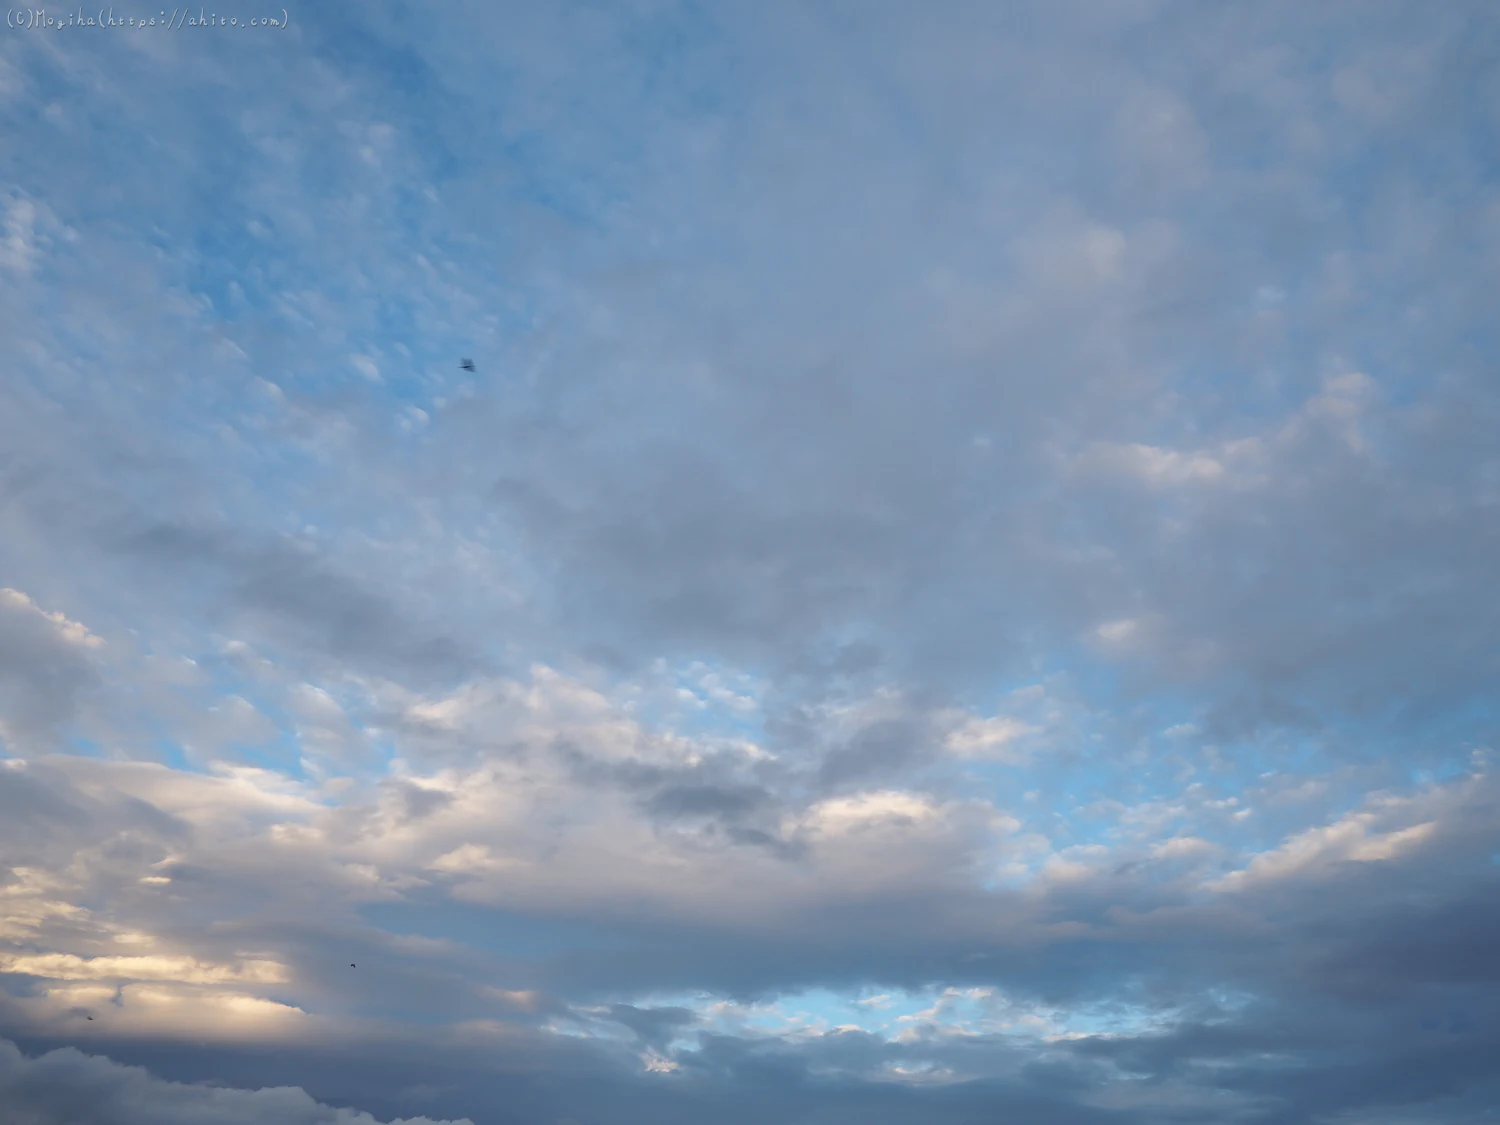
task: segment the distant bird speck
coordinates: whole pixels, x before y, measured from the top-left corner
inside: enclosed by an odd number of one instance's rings
[[[351,967],[355,967],[357,966],[353,963],[351,963]]]
[[[90,1021],[93,1021],[94,1017],[90,1016],[85,1017]]]
[[[465,358],[461,360],[461,364],[460,365],[463,370],[470,372],[475,372],[475,367],[474,362],[470,359]]]

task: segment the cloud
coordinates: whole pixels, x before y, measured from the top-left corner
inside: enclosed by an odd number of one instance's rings
[[[42,954],[30,956],[8,955],[0,959],[0,971],[63,980],[117,979],[182,981],[192,983],[215,983],[242,980],[275,983],[285,980],[285,968],[272,962],[250,962],[241,967],[204,965],[191,958],[146,956],[82,958],[64,954]]]
[[[345,809],[310,814],[307,805],[255,795],[275,779],[246,773],[236,782],[141,773],[136,792],[193,828],[173,853],[120,851],[128,835],[57,866],[75,888],[13,883],[13,902],[63,902],[28,914],[37,920],[17,937],[50,953],[8,953],[4,969],[44,979],[46,987],[12,995],[5,1018],[30,1034],[86,1026],[112,1052],[149,1033],[178,1041],[175,1065],[186,1065],[208,1020],[226,1045],[350,1037],[349,1051],[375,1051],[401,1088],[432,1084],[436,1063],[405,1043],[399,1022],[375,1030],[339,1008],[475,1013],[473,1032],[459,1021],[440,1034],[476,1034],[513,1018],[556,1020],[561,1011],[584,1019],[585,1041],[616,1041],[588,1012],[601,1009],[642,1040],[648,1059],[596,1060],[600,1082],[621,1082],[632,1067],[645,1074],[693,1075],[727,1067],[713,1097],[772,1105],[749,1046],[789,1073],[831,1073],[856,1097],[860,1082],[958,1089],[1015,1073],[1010,1067],[1064,1066],[1076,1069],[1053,1112],[1083,1108],[1119,1078],[1089,1069],[1123,1051],[1159,1051],[1158,1074],[1221,1050],[1216,1072],[1226,1077],[1207,1084],[1184,1076],[1176,1087],[1132,1104],[1149,1115],[1178,1097],[1203,1106],[1234,1097],[1284,1097],[1257,1083],[1261,1020],[1312,1019],[1302,1010],[1309,987],[1372,1029],[1389,1029],[1393,1051],[1412,1012],[1443,1012],[1448,979],[1487,988],[1476,969],[1455,969],[1485,923],[1493,866],[1473,866],[1495,849],[1492,782],[1485,774],[1399,798],[1371,797],[1370,809],[1294,835],[1257,855],[1154,826],[1154,819],[1121,815],[1121,830],[1138,823],[1140,843],[1064,847],[1016,891],[981,890],[985,870],[968,865],[1018,828],[981,803],[940,802],[909,790],[825,797],[781,830],[808,849],[793,863],[757,850],[735,857],[692,836],[648,842],[621,802],[593,835],[561,843],[547,827],[563,806],[536,807],[534,797],[506,807],[472,780],[456,785],[454,804],[411,818],[345,797]],[[754,990],[769,996],[820,982],[898,981],[913,990],[936,976],[953,996],[1007,995],[1004,1008],[964,1015],[953,999],[913,1010],[916,1022],[880,1015],[890,1026],[876,1050],[847,1058],[835,1020],[710,1031],[692,1005],[649,1001],[665,988]],[[454,885],[454,899],[484,904],[464,939],[395,939],[346,913],[358,903],[407,904],[429,934],[448,915],[441,892],[435,900],[420,868],[424,854],[432,873],[480,880],[475,894]],[[69,805],[83,799],[71,786],[94,789],[115,767],[79,760],[5,772],[46,781]],[[207,931],[190,920],[207,901],[284,903]],[[351,1057],[307,1058],[291,1084],[321,1083],[354,1065]],[[963,1108],[940,1101],[914,1103],[891,1120],[966,1120]],[[236,800],[271,820],[195,813],[196,802]],[[300,930],[273,919],[296,904],[317,901],[321,920]],[[142,870],[172,872],[168,895],[126,891]],[[1203,991],[1230,987],[1255,1001],[1206,1011]],[[84,885],[111,904],[106,912],[66,904]],[[1471,1087],[1477,1072],[1456,1061],[1441,1089]],[[1026,1104],[1013,1076],[985,1102]],[[1457,944],[1436,941],[1423,919],[1447,918]],[[514,945],[518,923],[546,936],[541,946]],[[679,1104],[671,1087],[649,1094],[659,1113]],[[406,1103],[394,1087],[377,1095],[393,1115]],[[588,919],[594,936],[569,935],[565,919]],[[533,807],[536,818],[496,818],[496,809]],[[478,993],[466,980],[500,980],[507,986]],[[1137,1073],[1143,1064],[1121,1053],[1120,1066]],[[856,1005],[841,1019],[867,1027]],[[594,867],[575,861],[573,846],[590,855]],[[1216,1044],[1226,1026],[1243,1038]],[[1348,966],[1382,966],[1378,978]]]
[[[367,1125],[377,1121],[367,1113],[320,1104],[300,1088],[288,1087],[250,1091],[163,1082],[139,1068],[121,1066],[107,1059],[67,1048],[32,1059],[20,1053],[11,1042],[0,1043],[0,1091],[16,1125],[44,1125],[83,1118],[106,1125],[132,1125],[149,1122],[230,1125]],[[389,1125],[441,1125],[424,1117],[395,1120]]]
[[[92,654],[104,643],[80,623],[69,619],[60,612],[41,609],[22,591],[0,588],[0,692],[4,692],[4,708],[0,723],[0,736],[24,749],[46,734],[55,733],[59,724],[73,717],[80,695],[98,681]]]
[[[91,31],[9,37],[0,60],[0,570],[0,1031],[19,1044],[4,1079],[37,1120],[434,1120],[726,1122],[1471,1122],[1494,1102],[1496,881],[1493,576],[1499,491],[1492,303],[1500,268],[1486,6],[1054,4],[833,5],[490,5],[456,2],[438,19],[339,3],[302,13],[286,31],[106,40]]]

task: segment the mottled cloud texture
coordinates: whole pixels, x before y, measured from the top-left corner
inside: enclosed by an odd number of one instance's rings
[[[280,28],[8,29],[0,39],[0,1107],[4,1125],[433,1125],[1048,1125],[1478,1125],[1500,1106],[1500,783],[1494,768],[1500,629],[1500,338],[1500,17],[1490,2],[466,3],[317,3]]]

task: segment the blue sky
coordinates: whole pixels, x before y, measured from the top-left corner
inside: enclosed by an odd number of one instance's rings
[[[1500,280],[1500,21],[1485,3],[642,3],[321,4],[278,27],[5,29],[0,45],[0,1094],[34,1121],[584,1125],[648,1122],[1470,1124],[1494,1118],[1500,829],[1494,768],[1500,484],[1493,295]]]

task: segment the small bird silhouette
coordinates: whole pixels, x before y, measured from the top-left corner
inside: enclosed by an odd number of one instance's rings
[[[463,358],[460,365],[463,370],[470,372],[475,372],[475,366],[472,359]]]
[[[353,963],[351,963],[351,967],[355,967],[357,966]]]
[[[91,1021],[95,1020],[93,1016],[87,1016],[86,1018],[90,1021]]]

